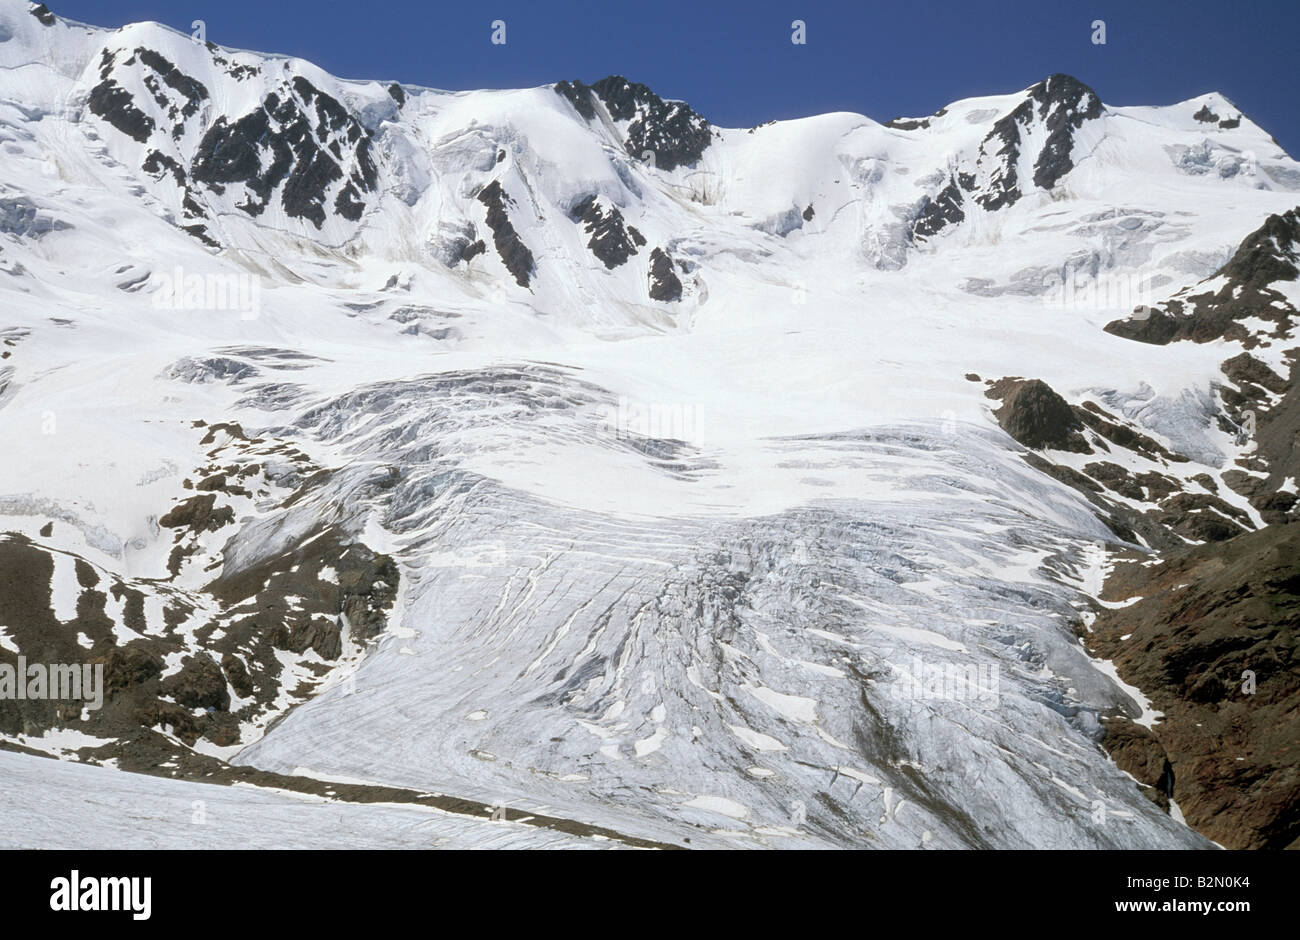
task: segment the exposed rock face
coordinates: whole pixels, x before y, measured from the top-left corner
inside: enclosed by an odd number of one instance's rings
[[[987,396],[1005,402],[994,415],[1006,431],[1019,442],[1047,454],[1030,453],[1023,456],[1029,464],[1077,490],[1099,510],[1099,518],[1122,540],[1144,544],[1153,549],[1178,548],[1187,541],[1221,541],[1255,529],[1249,513],[1219,496],[1215,480],[1207,475],[1198,480],[1187,480],[1170,469],[1189,462],[1188,458],[1168,449],[1127,420],[1106,411],[1093,400],[1072,406],[1043,382],[1013,378],[988,382]],[[1052,459],[1050,452],[1126,454],[1129,467],[1108,459],[1096,459],[1077,469]],[[1146,464],[1150,469],[1137,469],[1133,464]]]
[[[162,692],[186,707],[225,710],[230,705],[230,696],[227,689],[225,676],[220,667],[210,655],[205,653],[193,656],[186,661],[181,670],[162,683]]]
[[[160,525],[167,528],[182,528],[196,533],[216,530],[233,521],[233,510],[228,507],[215,508],[216,494],[208,493],[186,499],[163,515],[159,520]]]
[[[133,95],[111,78],[105,78],[92,91],[88,100],[88,105],[91,111],[105,120],[122,133],[141,143],[148,142],[155,126],[154,121],[135,105]]]
[[[556,92],[570,102],[577,111],[585,120],[590,121],[594,119],[596,115],[589,87],[579,80],[570,81],[562,80],[554,86]]]
[[[923,118],[908,118],[900,116],[885,122],[885,126],[896,129],[906,131],[929,128],[933,119],[944,116],[947,112],[947,108],[942,108],[929,117]]]
[[[1101,744],[1120,767],[1136,779],[1142,792],[1165,811],[1169,812],[1169,802],[1175,780],[1168,756],[1158,737],[1153,731],[1123,716],[1112,716],[1101,720],[1103,731]]]
[[[1033,179],[1036,186],[1050,190],[1074,165],[1072,156],[1074,144],[1073,131],[1081,127],[1085,121],[1101,117],[1103,109],[1099,97],[1091,88],[1071,76],[1057,73],[1032,88],[1030,96],[1037,106],[1038,116],[1048,131],[1048,137],[1035,162]]]
[[[252,216],[263,213],[273,192],[283,184],[282,205],[289,217],[309,219],[318,229],[325,223],[329,191],[342,182],[333,201],[333,210],[348,220],[358,220],[364,208],[363,194],[374,192],[378,174],[370,152],[370,133],[338,102],[298,75],[279,92],[270,94],[259,109],[230,123],[221,116],[200,141],[192,170],[193,178],[220,192],[232,184],[243,184],[250,195],[239,207]]]
[[[1033,186],[1050,191],[1074,167],[1075,131],[1087,121],[1101,117],[1104,111],[1099,98],[1091,88],[1069,75],[1055,74],[1029,88],[1020,105],[996,121],[972,158],[968,159],[935,196],[924,201],[911,229],[915,237],[928,238],[965,219],[963,204],[969,199],[988,212],[1014,205],[1024,194],[1024,184],[1019,178],[1018,168],[1027,140],[1041,137],[1045,140],[1034,160]],[[908,130],[928,127],[928,120],[890,124]],[[1028,132],[1032,127],[1035,133],[1031,139]]]
[[[1123,680],[1139,687],[1164,716],[1148,735],[1120,718],[1108,725],[1105,743],[1119,766],[1153,787],[1164,755],[1169,764],[1172,795],[1190,824],[1227,848],[1300,848],[1300,652],[1296,643],[1300,622],[1300,526],[1282,525],[1170,554],[1156,567],[1136,563],[1120,565],[1108,582],[1105,596],[1112,600],[1143,599],[1125,607],[1103,611],[1084,640],[1093,653],[1114,661]]]
[[[1231,118],[1221,118],[1212,110],[1207,102],[1193,115],[1194,119],[1202,123],[1215,124],[1221,129],[1234,129],[1240,125],[1241,115]]]
[[[963,192],[956,177],[952,177],[944,188],[932,199],[926,197],[913,224],[913,232],[915,236],[929,237],[938,233],[948,225],[960,223],[965,220],[965,213],[962,207],[964,200]]]
[[[1107,459],[1089,463],[1080,472],[1042,460],[1039,467],[1087,494],[1120,538],[1141,539],[1161,552],[1154,564],[1146,559],[1120,565],[1107,582],[1105,597],[1113,602],[1142,597],[1137,603],[1103,611],[1084,639],[1093,654],[1114,661],[1122,679],[1140,689],[1165,716],[1150,731],[1120,716],[1103,721],[1103,746],[1158,806],[1175,800],[1190,825],[1228,848],[1300,848],[1300,709],[1295,705],[1300,673],[1294,634],[1300,615],[1300,527],[1295,526],[1297,495],[1283,486],[1300,474],[1300,403],[1293,350],[1286,378],[1250,351],[1290,337],[1296,313],[1273,285],[1296,278],[1296,212],[1271,217],[1210,280],[1214,289],[1170,301],[1143,318],[1110,324],[1110,332],[1147,342],[1233,340],[1246,348],[1222,363],[1223,429],[1237,429],[1239,443],[1254,439],[1232,469],[1186,481],[1158,471],[1135,472]],[[1090,402],[1073,409],[1095,438],[1144,460],[1169,466],[1182,458]],[[1255,522],[1227,490],[1244,497],[1267,527],[1255,532]],[[1153,507],[1136,513],[1133,502]],[[1178,542],[1206,543],[1189,548]]]
[[[199,424],[212,464],[197,469],[201,493],[181,499],[158,523],[174,542],[170,579],[132,580],[115,576],[77,556],[48,548],[16,534],[0,535],[0,623],[4,628],[0,664],[13,666],[20,654],[30,662],[101,666],[104,673],[100,708],[86,708],[86,700],[0,698],[0,734],[41,736],[48,729],[69,728],[107,741],[82,758],[117,761],[122,768],[156,772],[165,763],[176,776],[195,766],[193,748],[201,737],[220,748],[238,745],[247,725],[260,728],[310,696],[338,664],[354,661],[385,628],[401,580],[396,564],[337,528],[321,524],[252,564],[238,564],[203,547],[206,533],[233,526],[235,504],[280,491],[280,512],[309,495],[329,472],[312,466],[302,454],[283,442],[249,436],[235,423]],[[195,576],[219,567],[224,571],[200,589],[180,588],[178,575]],[[53,524],[40,528],[42,540],[54,534]]]
[[[647,243],[635,227],[625,226],[624,217],[616,206],[609,205],[594,194],[579,201],[570,212],[571,218],[578,222],[591,237],[588,242],[588,246],[594,255],[610,270],[626,263],[629,257],[637,253],[636,248]]]
[[[629,155],[641,161],[649,153],[655,167],[666,170],[696,163],[714,137],[709,122],[684,103],[662,99],[644,84],[630,82],[621,76],[611,75],[589,86],[577,80],[559,82],[554,87],[555,91],[571,103],[586,121],[594,120],[596,115],[593,97],[603,103],[614,122],[627,122],[625,130],[625,147]]]
[[[1227,382],[1218,390],[1223,409],[1219,422],[1221,429],[1236,436],[1240,444],[1253,439],[1255,448],[1237,459],[1240,468],[1225,471],[1222,481],[1233,491],[1247,498],[1267,525],[1295,519],[1296,495],[1283,488],[1287,480],[1300,474],[1300,388],[1296,382],[1298,349],[1287,349],[1282,357],[1282,373],[1258,357],[1275,344],[1292,342],[1300,316],[1277,285],[1300,278],[1300,209],[1269,217],[1260,228],[1246,237],[1228,262],[1201,283],[1156,306],[1143,308],[1134,317],[1107,324],[1106,331],[1137,341],[1161,345],[1179,341],[1208,342],[1225,340],[1241,344],[1242,351],[1224,361],[1220,368]],[[1197,537],[1222,539],[1237,533],[1217,522],[1197,524]]]
[[[1020,443],[1033,449],[1049,448],[1085,453],[1093,452],[1080,432],[1083,426],[1067,402],[1042,380],[1004,379],[992,384],[986,396],[1001,399],[1002,407],[995,413],[999,423],[1008,434]]]
[[[649,294],[652,299],[663,301],[678,301],[682,295],[682,283],[674,271],[673,259],[660,248],[656,248],[651,252],[649,277],[650,283]]]
[[[1228,848],[1300,848],[1300,709],[1295,702],[1300,670],[1294,633],[1300,617],[1300,527],[1295,526],[1298,498],[1289,482],[1300,475],[1300,393],[1295,386],[1297,350],[1263,352],[1293,339],[1297,313],[1277,285],[1299,277],[1300,217],[1293,211],[1270,217],[1213,276],[1164,303],[1106,327],[1114,334],[1157,345],[1179,341],[1236,343],[1242,350],[1221,363],[1225,384],[1217,389],[1222,430],[1236,434],[1237,467],[1190,477],[1173,470],[1184,458],[1090,400],[1071,408],[1094,449],[1128,454],[1127,464],[1102,458],[1075,469],[1034,453],[1025,459],[1083,493],[1118,537],[1143,543],[1160,553],[1120,564],[1105,586],[1108,601],[1139,601],[1104,610],[1082,638],[1092,654],[1114,662],[1122,679],[1141,690],[1164,716],[1149,730],[1120,715],[1103,719],[1102,746],[1158,806],[1175,801],[1190,825]],[[1021,417],[1005,405],[997,418],[1019,440],[1050,441],[1048,449],[1068,449],[1051,429],[1064,427],[1064,404],[1039,388]],[[990,396],[1006,391],[1004,381],[992,384]],[[1153,468],[1134,470],[1134,459]],[[1258,516],[1241,508],[1241,496]]]
[[[164,659],[152,650],[147,642],[137,640],[110,650],[105,658],[105,679],[106,691],[110,694],[144,684],[160,676],[165,666]]]
[[[135,55],[151,74],[145,73],[144,82],[159,106],[173,122],[173,136],[178,137],[184,128],[183,119],[193,117],[210,97],[205,85],[180,71],[174,64],[156,51],[145,48],[136,48]],[[160,86],[160,81],[179,96],[179,103]]]
[[[1199,284],[1154,307],[1146,307],[1131,318],[1109,322],[1104,329],[1116,335],[1159,346],[1182,339],[1202,343],[1223,339],[1240,342],[1249,350],[1263,340],[1242,321],[1257,318],[1275,323],[1277,328],[1265,336],[1280,340],[1290,333],[1295,321],[1295,312],[1273,285],[1282,281],[1295,281],[1300,273],[1300,208],[1269,217],[1261,227],[1246,237],[1228,262]]]
[[[477,239],[472,241],[467,241],[461,248],[458,254],[460,260],[466,262],[470,261],[475,257],[486,252],[486,245],[482,239]]]
[[[497,180],[493,180],[478,194],[478,199],[487,209],[486,223],[492,232],[495,246],[503,262],[520,287],[528,287],[535,268],[533,254],[520,238],[509,218],[508,207],[514,203]]]

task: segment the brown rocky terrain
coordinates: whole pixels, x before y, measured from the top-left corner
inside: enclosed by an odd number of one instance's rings
[[[104,694],[100,709],[85,708],[82,701],[0,698],[0,732],[36,745],[50,731],[69,731],[103,743],[76,749],[80,760],[113,761],[122,769],[208,776],[212,771],[193,749],[203,740],[220,749],[250,742],[290,708],[316,694],[337,670],[354,661],[384,629],[398,590],[399,574],[393,560],[372,550],[326,520],[250,566],[223,564],[223,551],[204,548],[204,536],[236,531],[236,504],[242,514],[257,497],[274,513],[305,497],[327,472],[281,442],[247,437],[237,425],[200,425],[210,462],[182,486],[198,495],[181,494],[157,522],[173,543],[167,579],[125,579],[54,545],[58,520],[45,524],[37,541],[17,533],[0,534],[0,625],[4,625],[0,664],[49,663],[103,666]],[[75,617],[56,616],[56,566],[70,566],[75,575]],[[268,478],[267,465],[277,460],[277,467]]]
[[[1114,661],[1122,678],[1142,691],[1164,716],[1150,730],[1118,716],[1106,722],[1103,744],[1119,766],[1145,785],[1147,794],[1164,806],[1171,794],[1190,825],[1227,848],[1300,848],[1300,623],[1300,525],[1282,525],[1165,555],[1158,565],[1138,558],[1117,564],[1102,597],[1113,602],[1142,597],[1132,605],[1103,611],[1083,639],[1091,654]]]
[[[1189,460],[1089,397],[1072,403],[1043,381],[1016,377],[987,381],[986,396],[1001,403],[993,415],[1007,433],[1028,449],[1025,461],[1080,491],[1096,508],[1098,516],[1122,541],[1146,550],[1122,550],[1102,594],[1103,601],[1135,602],[1101,609],[1095,622],[1078,626],[1090,654],[1113,662],[1121,679],[1140,690],[1163,716],[1150,729],[1121,714],[1104,717],[1101,744],[1152,801],[1169,811],[1171,798],[1191,826],[1227,848],[1275,849],[1300,847],[1300,665],[1295,638],[1300,619],[1300,502],[1294,487],[1300,470],[1300,347],[1290,348],[1300,316],[1278,285],[1300,279],[1300,209],[1270,217],[1213,276],[1154,307],[1139,307],[1131,318],[1107,325],[1113,334],[1149,344],[1226,341],[1241,348],[1221,364],[1219,427],[1237,438],[1238,451],[1217,471],[1189,472]],[[1098,455],[1079,469],[1052,453]],[[1283,373],[1260,358],[1267,353]]]

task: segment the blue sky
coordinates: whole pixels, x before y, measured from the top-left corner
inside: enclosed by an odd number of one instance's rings
[[[719,3],[706,0],[473,2],[449,4],[428,0],[229,0],[179,3],[162,0],[49,0],[53,12],[98,25],[114,26],[150,18],[189,31],[192,20],[204,19],[209,39],[220,44],[302,56],[345,78],[381,78],[448,89],[533,86],[566,78],[597,79],[613,72],[647,84],[666,97],[683,98],[717,125],[738,126],[835,110],[858,111],[878,120],[927,114],[957,98],[1014,91],[1055,72],[1067,72],[1090,84],[1108,104],[1167,104],[1213,90],[1223,92],[1294,155],[1300,157],[1300,107],[1295,72],[1300,35],[1300,3],[1295,0],[1084,0],[1045,0],[980,3],[940,0]],[[506,45],[490,44],[491,21],[506,21]],[[791,22],[806,22],[807,45],[791,44]],[[1107,45],[1091,43],[1091,22],[1105,20]]]

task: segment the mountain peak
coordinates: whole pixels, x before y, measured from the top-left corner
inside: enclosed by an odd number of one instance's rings
[[[708,121],[683,102],[662,98],[646,85],[631,81],[620,75],[610,75],[589,86],[578,80],[558,82],[554,87],[555,91],[571,103],[585,121],[591,122],[596,118],[595,101],[600,102],[613,122],[623,126],[625,148],[632,157],[667,171],[696,163],[712,139],[713,133]]]

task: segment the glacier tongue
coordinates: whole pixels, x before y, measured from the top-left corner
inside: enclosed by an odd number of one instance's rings
[[[384,526],[403,564],[402,618],[345,688],[335,688],[294,712],[270,735],[240,753],[236,762],[284,773],[303,766],[324,777],[372,776],[413,788],[451,790],[494,804],[561,812],[646,837],[678,841],[694,827],[732,844],[904,847],[1202,845],[1205,841],[1159,812],[1095,747],[1098,711],[1125,707],[1124,698],[1088,661],[1071,633],[1088,547],[1108,535],[1072,493],[1013,460],[995,435],[979,428],[914,425],[768,442],[768,460],[794,474],[847,473],[872,479],[874,495],[833,499],[760,517],[620,518],[542,499],[458,466],[483,436],[524,443],[539,434],[594,461],[627,442],[599,420],[600,390],[549,369],[523,367],[367,387],[312,409],[295,422],[362,463],[397,468],[398,480],[355,511]],[[647,442],[626,480],[666,475],[682,488],[700,486],[687,455],[665,466]]]

